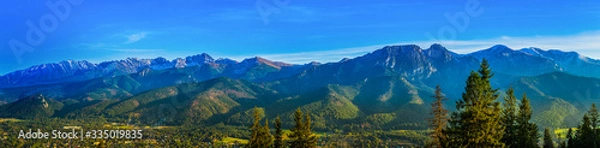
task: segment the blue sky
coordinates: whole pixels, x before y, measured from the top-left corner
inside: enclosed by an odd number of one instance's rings
[[[97,62],[122,59],[129,57],[147,58],[164,57],[170,59],[206,52],[216,58],[230,58],[238,60],[255,56],[292,63],[306,63],[311,61],[328,62],[337,61],[345,57],[354,57],[391,44],[417,44],[426,49],[431,43],[440,43],[457,53],[465,53],[490,47],[495,44],[505,44],[512,48],[536,47],[578,52],[593,58],[600,58],[600,0],[583,0],[571,2],[534,0],[522,1],[476,0],[413,0],[409,1],[383,0],[364,1],[360,0],[331,1],[303,0],[201,0],[194,1],[178,0],[165,1],[151,0],[136,1],[126,0],[105,0],[101,1],[83,0],[53,0],[46,1],[31,0],[3,2],[0,8],[0,75],[34,65],[70,59]],[[67,4],[71,12],[58,16],[47,6],[46,2]],[[28,21],[45,37],[27,39],[32,30]],[[64,12],[64,7],[60,7],[59,11]]]

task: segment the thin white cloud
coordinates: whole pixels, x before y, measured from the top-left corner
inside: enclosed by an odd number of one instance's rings
[[[399,42],[397,43],[385,44],[361,47],[309,52],[270,54],[257,55],[271,60],[280,61],[297,64],[302,64],[314,61],[323,63],[332,62],[336,62],[344,58],[352,58],[363,55],[389,45],[399,45],[414,44],[418,45],[422,48],[426,48],[435,43],[440,43],[451,51],[463,54],[469,53],[480,50],[489,48],[498,44],[502,44],[516,50],[523,48],[534,47],[541,48],[546,50],[551,49],[559,49],[565,51],[575,51],[585,56],[597,59],[600,59],[600,31],[596,31],[572,35],[556,36],[540,36],[522,37],[502,36],[497,38],[477,40],[456,40],[434,41]],[[257,56],[255,55],[251,55],[247,56],[243,56],[229,57],[237,60],[241,60],[248,57]]]
[[[127,48],[115,49],[111,48],[107,50],[109,50],[112,51],[128,53],[139,53],[156,52],[161,52],[165,50],[161,49],[145,49],[131,48]]]
[[[128,44],[137,42],[146,37],[147,33],[146,35],[146,32],[141,32],[133,34],[127,36],[127,38],[128,40],[124,43]]]
[[[586,56],[594,58],[600,58],[600,31],[595,31],[591,32],[587,32],[573,35],[555,36],[542,36],[520,37],[504,36],[497,38],[480,40],[460,41],[440,41],[442,45],[443,45],[449,49],[459,53],[468,53],[483,49],[485,49],[497,44],[502,44],[514,49],[518,49],[531,47],[535,47],[545,49],[559,49],[565,51],[575,51]],[[434,42],[424,42],[422,43],[429,44]]]
[[[575,51],[585,56],[597,59],[600,59],[600,31],[592,31],[573,35],[555,36],[532,36],[528,37],[508,36],[501,36],[496,38],[476,40],[455,40],[433,41],[421,41],[401,42],[368,46],[328,50],[322,50],[307,52],[269,54],[247,55],[241,55],[219,54],[213,56],[233,59],[239,61],[251,57],[258,56],[272,60],[296,64],[303,64],[315,61],[323,63],[336,62],[344,58],[354,58],[374,51],[390,45],[400,45],[415,44],[422,48],[426,48],[435,43],[439,43],[454,52],[462,54],[470,53],[476,51],[486,49],[498,44],[502,44],[516,50],[523,48],[534,47],[541,48],[546,50],[551,49],[559,49],[565,51]],[[130,48],[104,47],[100,49],[106,49],[118,52],[123,53],[123,57],[130,56],[134,52],[137,58],[139,56],[150,58],[160,55],[166,58],[171,59],[184,55],[192,55],[196,50],[183,50],[188,52],[183,53],[175,52],[168,52],[164,49],[144,49]],[[132,41],[138,41],[145,37],[145,33],[138,33],[130,36]],[[142,53],[149,54],[145,56],[141,56]]]
[[[296,64],[303,64],[315,61],[323,63],[332,62],[336,62],[344,58],[353,58],[373,51],[381,48],[386,45],[375,45],[373,46],[369,46],[353,48],[348,48],[332,50],[317,51],[309,52],[288,53],[276,54],[267,54],[253,55],[231,56],[224,56],[224,57],[233,59],[239,61],[249,57],[259,56],[270,60]]]

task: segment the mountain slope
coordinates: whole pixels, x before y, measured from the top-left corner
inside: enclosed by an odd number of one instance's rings
[[[45,64],[30,67],[30,68],[13,72],[0,77],[0,88],[8,88],[60,83],[81,81],[140,73],[144,74],[156,71],[169,71],[173,72],[178,71],[178,74],[185,74],[198,81],[201,81],[224,76],[232,78],[239,78],[249,80],[261,80],[263,81],[276,79],[289,76],[299,72],[306,66],[304,65],[295,65],[271,61],[258,57],[245,60],[241,62],[227,59],[221,59],[215,60],[207,54],[201,54],[190,56],[183,59],[179,58],[169,61],[161,57],[154,59],[146,59],[128,58],[124,60],[103,62],[98,64],[93,64],[87,61],[76,61],[68,60],[57,63]],[[183,70],[182,72],[177,69],[190,68],[196,71]]]
[[[184,122],[207,122],[213,118],[221,118],[220,116],[236,113],[255,106],[263,106],[273,101],[277,98],[276,92],[261,87],[244,81],[228,79],[229,78],[218,78],[199,83],[187,83],[148,91],[135,96],[110,105],[105,109],[105,113],[111,116],[121,117],[130,116],[135,116],[146,123],[175,124],[180,124]]]
[[[550,126],[574,126],[585,110],[584,108],[589,108],[592,103],[600,104],[600,79],[576,76],[561,72],[555,72],[533,77],[524,77],[513,83],[513,86],[516,94],[526,93],[529,98],[531,98],[534,111],[534,120],[538,120],[542,123],[547,124]]]
[[[0,106],[0,117],[4,118],[6,117],[24,119],[38,119],[43,118],[52,117],[55,113],[63,108],[64,104],[60,102],[53,99],[47,98],[41,95],[35,95],[24,98],[12,103]]]
[[[487,59],[492,69],[498,72],[511,75],[524,76],[533,76],[556,71],[563,71],[563,69],[559,66],[551,59],[535,56],[511,49],[503,45],[497,45],[490,48],[469,54],[470,55],[480,60],[484,58]]]
[[[522,78],[514,84],[514,88],[522,92],[526,92],[528,96],[537,97],[552,97],[561,98],[573,103],[577,105],[577,107],[583,107],[589,105],[590,103],[600,101],[600,79],[576,76],[565,73],[559,72],[555,72],[533,77],[526,77]]]
[[[588,58],[575,52],[565,52],[558,50],[544,50],[537,48],[525,48],[518,51],[527,53],[536,56],[545,58],[550,59],[554,61],[561,67],[566,71],[574,75],[589,77],[593,77],[600,78],[600,60]]]
[[[368,114],[381,113],[391,112],[396,110],[406,104],[415,104],[419,105],[426,104],[425,102],[430,102],[428,96],[425,101],[419,94],[419,89],[402,77],[380,77],[376,78],[372,78],[367,80],[353,102],[358,105],[361,110],[362,111]]]

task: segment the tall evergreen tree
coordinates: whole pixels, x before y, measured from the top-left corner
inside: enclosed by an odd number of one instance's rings
[[[518,138],[518,133],[519,129],[517,123],[517,100],[515,96],[514,95],[514,90],[511,88],[509,88],[506,93],[508,95],[504,97],[505,104],[504,102],[503,107],[504,109],[502,113],[503,118],[502,122],[504,127],[505,127],[504,135],[502,138],[502,142],[508,147],[515,147],[517,144],[519,137]]]
[[[439,147],[437,148],[443,147],[443,144],[445,140],[445,136],[443,132],[443,130],[446,126],[448,121],[448,112],[444,107],[443,101],[447,100],[443,94],[442,95],[441,89],[439,85],[436,86],[435,95],[432,97],[436,98],[432,104],[432,111],[431,113],[433,117],[429,120],[430,122],[430,127],[434,130],[431,134],[432,141],[431,146],[434,147]]]
[[[259,136],[262,129],[262,128],[260,124],[260,111],[256,106],[253,110],[253,120],[254,118],[253,124],[250,128],[252,132],[251,135],[251,137],[248,144],[247,143],[247,147],[252,148],[259,148],[261,142]]]
[[[311,128],[312,122],[309,114],[307,113],[303,115],[303,114],[299,107],[294,114],[294,118],[295,124],[294,128],[290,131],[293,133],[289,136],[292,140],[290,146],[290,147],[295,148],[311,148],[316,147],[316,143],[317,141],[316,137],[312,134]]]
[[[575,140],[577,144],[576,146],[581,147],[593,147],[592,142],[593,144],[593,139],[591,138],[592,133],[591,124],[592,124],[588,114],[586,114],[588,113],[584,114],[582,123],[579,125]]]
[[[304,131],[306,138],[306,148],[312,148],[317,147],[317,138],[312,132],[312,121],[310,115],[310,113],[306,112],[305,115],[305,122]]]
[[[265,122],[265,124],[260,132],[259,139],[260,137],[260,146],[263,147],[271,147],[273,145],[274,139],[270,132],[270,130],[268,124],[268,119],[266,119]]]
[[[590,128],[591,130],[590,137],[591,135],[590,141],[592,142],[591,144],[593,148],[598,148],[600,145],[600,136],[597,135],[600,134],[598,127],[599,126],[600,114],[594,103],[593,102],[590,109],[587,113],[589,117],[591,126]]]
[[[566,142],[565,141],[561,141],[558,147],[561,148],[567,148]]]
[[[573,147],[574,145],[574,139],[573,141],[574,135],[571,127],[570,129],[569,127],[566,137],[567,142],[566,143],[567,147]]]
[[[304,138],[305,136],[303,132],[304,126],[302,119],[304,118],[302,116],[303,114],[299,107],[295,112],[294,115],[295,126],[292,130],[291,128],[292,134],[288,137],[292,139],[292,141],[290,143],[291,148],[301,148],[302,146],[302,142],[305,141]]]
[[[549,128],[545,128],[544,132],[543,143],[544,141],[543,146],[543,148],[554,148],[553,140],[552,139],[552,135]]]
[[[530,107],[530,102],[526,94],[523,94],[516,121],[517,123],[517,134],[516,132],[517,141],[513,147],[527,148],[534,147],[538,147],[537,140],[539,137],[537,124],[529,122],[531,119],[533,111],[531,105]]]
[[[277,116],[277,118],[275,120],[275,127],[276,129],[275,134],[274,138],[275,136],[274,147],[277,148],[282,148],[283,146],[283,132],[281,128],[281,120],[279,116]]]
[[[504,133],[504,128],[501,122],[501,109],[500,104],[497,100],[498,96],[497,89],[493,89],[490,82],[490,79],[493,75],[487,62],[487,60],[483,59],[478,72],[471,72],[470,76],[467,78],[465,90],[462,96],[462,99],[457,102],[456,111],[452,113],[451,119],[449,123],[449,127],[447,131],[448,139],[447,147],[504,147],[504,143],[500,142]]]
[[[252,132],[251,137],[248,144],[247,143],[246,147],[253,148],[262,148],[271,147],[273,143],[273,137],[270,133],[269,127],[268,124],[268,119],[264,122],[266,122],[264,127],[260,123],[261,118],[261,114],[263,114],[262,110],[256,107],[253,110],[253,116],[254,120],[253,124],[250,128]]]
[[[584,114],[582,122],[578,127],[578,129],[575,135],[571,141],[569,147],[586,147],[595,148],[599,147],[600,141],[598,134],[599,134],[598,129],[599,120],[599,116],[600,116],[596,107],[593,103],[589,111],[585,114]]]

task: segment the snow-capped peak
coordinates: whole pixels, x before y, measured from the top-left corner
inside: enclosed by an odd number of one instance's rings
[[[543,49],[532,47],[528,47],[530,48],[524,48],[517,51],[519,51],[533,56],[544,57],[545,57],[542,53],[546,51],[541,50]]]

